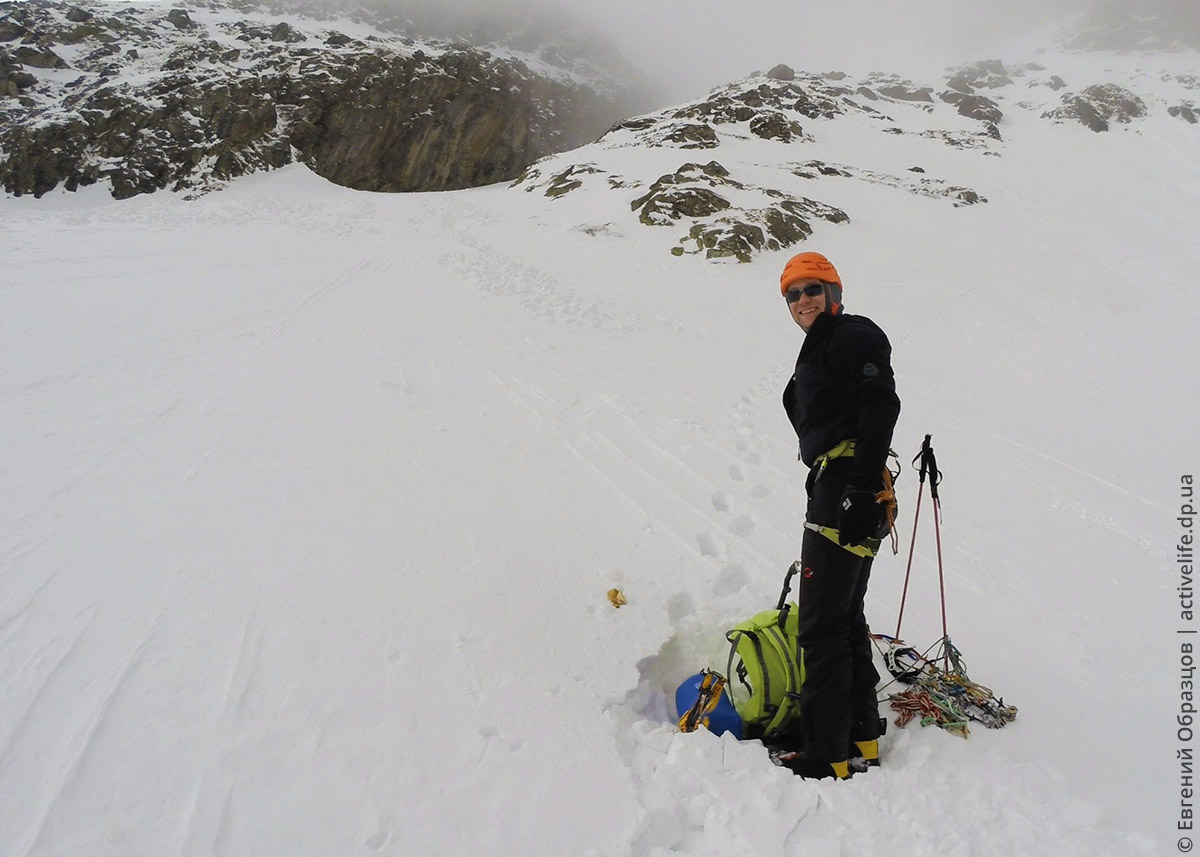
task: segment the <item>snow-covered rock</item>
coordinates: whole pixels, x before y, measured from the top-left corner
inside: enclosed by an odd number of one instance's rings
[[[413,38],[388,32],[361,18],[310,18],[294,7],[282,13],[248,4],[195,3],[187,8],[145,4],[121,8],[98,2],[74,6],[52,0],[0,4],[0,184],[8,193],[40,195],[60,185],[70,189],[104,180],[118,199],[160,189],[204,190],[234,177],[300,160],[331,181],[356,189],[391,191],[455,189],[514,178],[531,160],[591,139],[614,118],[621,80],[589,66],[588,74],[501,46],[490,49]]]
[[[858,80],[842,72],[817,73],[780,66],[719,88],[698,100],[619,122],[595,143],[544,158],[527,169],[513,186],[542,194],[561,210],[567,196],[592,193],[606,198],[614,222],[673,228],[664,249],[676,256],[701,253],[706,259],[748,261],[757,253],[790,247],[812,235],[816,223],[840,224],[871,213],[844,190],[848,183],[872,184],[962,207],[989,201],[987,160],[1005,157],[1009,149],[1001,129],[1049,122],[1070,126],[1079,123],[1100,132],[1116,126],[1140,134],[1150,117],[1196,119],[1195,78],[1185,62],[1157,72],[1109,57],[1076,56],[1061,71],[1041,62],[1009,63],[994,59],[947,69],[941,81],[924,82],[888,73],[873,73]],[[1125,84],[1101,83],[1079,87],[1065,83],[1064,76],[1075,80],[1121,79]],[[965,159],[945,162],[936,151],[947,146],[962,151]],[[953,172],[930,174],[922,163],[954,163]],[[637,148],[657,152],[651,159],[631,158]],[[697,163],[696,149],[704,149],[707,166]],[[1146,124],[1146,133],[1159,134],[1161,125]]]
[[[1123,87],[1113,84],[1100,84],[1087,87],[1082,92],[1063,95],[1063,106],[1042,114],[1047,118],[1058,120],[1074,120],[1097,132],[1109,131],[1111,122],[1129,123],[1134,119],[1144,117],[1147,111],[1145,103],[1136,95]]]

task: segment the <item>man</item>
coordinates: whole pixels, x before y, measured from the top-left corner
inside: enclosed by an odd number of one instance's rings
[[[822,254],[807,252],[788,260],[779,283],[792,317],[806,334],[792,377],[783,394],[783,404],[799,438],[800,458],[810,468],[806,483],[808,505],[802,545],[799,593],[799,643],[805,675],[799,701],[798,751],[783,761],[790,769],[805,777],[848,777],[850,758],[863,758],[868,765],[878,764],[879,717],[875,691],[878,678],[863,607],[873,557],[888,526],[885,504],[879,502],[891,439],[900,408],[890,361],[891,348],[885,333],[868,318],[843,313],[841,280],[834,266]]]

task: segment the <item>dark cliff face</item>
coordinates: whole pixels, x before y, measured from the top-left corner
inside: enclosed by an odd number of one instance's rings
[[[396,191],[457,189],[511,179],[530,162],[559,146],[568,148],[575,143],[565,129],[555,128],[548,109],[558,101],[570,107],[572,95],[562,87],[522,75],[510,66],[491,62],[481,53],[465,52],[446,56],[433,64],[362,57],[347,68],[344,81],[335,89],[306,94],[306,103],[298,113],[291,140],[315,171],[338,184],[365,190]]]
[[[383,191],[448,190],[512,179],[537,158],[593,139],[616,116],[613,91],[548,71],[535,73],[521,60],[467,47],[378,34],[359,22],[356,38],[338,30],[338,23],[296,19],[285,21],[211,4],[189,8],[82,6],[39,1],[0,4],[0,186],[12,194],[42,194],[61,185],[69,189],[107,181],[118,199],[160,189],[203,191],[236,176],[301,160],[330,181],[357,189]]]

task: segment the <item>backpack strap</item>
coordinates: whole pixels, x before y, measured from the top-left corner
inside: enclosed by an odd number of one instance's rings
[[[783,661],[787,678],[787,687],[782,701],[776,710],[774,715],[766,727],[764,734],[771,735],[783,729],[793,718],[798,706],[800,679],[800,670],[796,655],[788,645],[784,631],[778,625],[763,630],[765,635],[772,646],[780,655]]]

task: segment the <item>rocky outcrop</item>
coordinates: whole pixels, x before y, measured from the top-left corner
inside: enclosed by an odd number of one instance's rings
[[[647,138],[645,142],[649,145],[670,145],[683,149],[706,149],[718,147],[719,143],[715,130],[706,123],[674,123],[663,127],[657,139]]]
[[[1176,105],[1168,108],[1168,114],[1173,117],[1181,118],[1191,124],[1197,124],[1198,119],[1196,110],[1192,106],[1186,105]]]
[[[784,114],[774,111],[768,111],[758,115],[750,121],[749,130],[755,135],[761,138],[787,143],[804,138],[803,128],[797,121],[791,120]]]
[[[949,200],[954,206],[971,205],[988,202],[986,198],[969,188],[950,184],[942,180],[933,178],[915,178],[894,175],[848,165],[831,164],[818,160],[811,160],[804,163],[793,165],[791,170],[794,175],[802,179],[813,180],[823,177],[833,177],[857,180],[904,190],[915,195],[932,198]],[[907,171],[921,175],[926,171],[920,167],[912,167]]]
[[[369,53],[333,70],[318,91],[301,92],[289,131],[289,141],[316,172],[339,184],[360,189],[391,191],[452,189],[512,179],[530,162],[552,150],[568,147],[572,143],[552,121],[553,107],[570,108],[571,94],[565,87],[528,75],[523,70],[474,51],[460,51],[433,58],[380,57]]]
[[[22,65],[16,61],[6,49],[0,47],[0,99],[18,99],[37,83],[37,77],[25,71]]]
[[[980,95],[970,95],[955,91],[947,91],[940,95],[941,100],[956,107],[960,115],[983,123],[989,135],[998,140],[1001,139],[999,125],[1003,117],[1003,112],[995,101]]]
[[[757,109],[743,102],[724,95],[715,95],[705,100],[678,110],[673,113],[674,118],[682,120],[701,120],[715,124],[729,124],[747,122],[759,115]]]
[[[23,45],[12,51],[12,60],[28,68],[43,69],[68,69],[67,63],[50,48],[36,48]]]
[[[996,102],[983,96],[971,95],[966,95],[956,92],[946,92],[940,96],[943,101],[955,105],[960,115],[986,123],[997,124],[1003,119],[1003,113]]]
[[[921,105],[933,104],[932,87],[916,85],[911,81],[892,74],[874,73],[869,75],[864,84],[855,89],[856,94],[873,101],[884,100],[915,103]]]
[[[1077,121],[1096,132],[1108,131],[1112,122],[1129,123],[1132,119],[1145,116],[1147,112],[1145,103],[1136,95],[1128,90],[1114,84],[1103,84],[1088,87],[1078,94],[1065,94],[1061,108],[1045,112],[1042,117],[1058,121]]]
[[[41,195],[54,188],[107,182],[118,199],[161,189],[202,191],[236,176],[301,160],[330,181],[366,191],[454,190],[513,178],[535,159],[594,138],[596,115],[612,104],[594,90],[570,80],[532,72],[522,61],[468,48],[376,36],[369,44],[326,29],[319,22],[250,17],[230,23],[214,1],[188,9],[152,6],[117,9],[107,4],[74,6],[39,0],[27,3],[0,3],[0,70],[0,184],[8,193]],[[73,79],[40,75],[40,70],[66,70],[67,64],[55,47],[72,44]]]
[[[791,77],[777,68],[759,78],[764,82],[747,85],[744,81],[719,89],[704,99],[676,109],[671,115],[678,119],[699,119],[717,126],[726,124],[747,123],[768,111],[785,116],[794,112],[810,119],[824,118],[828,119],[860,109],[845,100],[853,91],[846,87],[831,82],[824,76],[808,74],[800,75],[790,69]]]
[[[650,186],[648,192],[631,203],[631,208],[639,213],[639,220],[645,225],[658,226],[669,225],[683,218],[702,218],[729,208],[730,202],[712,188],[723,186],[737,186],[729,180],[729,172],[714,160],[706,165],[686,163],[673,173],[662,176]]]
[[[814,220],[843,224],[850,219],[843,210],[812,199],[736,180],[720,162],[686,163],[673,172],[661,175],[647,186],[637,180],[610,173],[591,162],[576,164],[555,172],[544,173],[538,164],[529,167],[513,185],[529,192],[541,191],[553,200],[586,187],[593,191],[626,193],[637,188],[628,205],[640,224],[652,227],[684,227],[671,251],[673,255],[703,254],[705,258],[749,261],[755,253],[786,248],[812,235]],[[578,227],[587,234],[610,234],[609,225]]]
[[[773,251],[787,248],[809,237],[814,232],[810,220],[821,219],[831,223],[848,223],[849,218],[844,211],[809,199],[792,197],[776,191],[777,201],[765,207],[741,211],[735,216],[724,216],[694,224],[678,247],[672,249],[673,254],[703,253],[706,259],[734,258],[739,262],[749,262],[755,253],[765,250]]]
[[[865,114],[877,118],[885,118],[879,111],[853,101],[855,90],[839,83],[847,76],[839,73],[822,75],[798,73],[786,66],[780,66],[763,75],[716,90],[706,98],[650,116],[638,117],[617,123],[600,139],[605,140],[626,132],[633,132],[639,145],[711,149],[720,146],[720,131],[725,126],[743,125],[745,129],[730,129],[739,135],[749,134],[767,140],[788,143],[810,140],[796,115],[810,119],[829,119],[849,113]],[[926,100],[931,89],[907,91],[913,97]]]
[[[760,75],[726,86],[695,102],[619,122],[595,142],[575,152],[549,157],[525,170],[514,186],[556,200],[568,195],[587,195],[593,202],[570,211],[603,208],[607,197],[640,225],[677,236],[669,251],[675,256],[700,255],[707,259],[746,262],[761,253],[785,249],[807,239],[819,225],[849,222],[849,213],[820,199],[823,190],[845,192],[831,184],[849,181],[877,185],[958,206],[984,204],[988,200],[976,190],[926,174],[921,166],[896,174],[810,159],[796,162],[794,154],[821,137],[823,124],[850,116],[887,124],[881,130],[946,144],[998,156],[994,126],[1002,117],[997,103],[987,98],[954,92],[934,102],[931,89],[890,75],[875,75],[866,82],[850,80],[841,72],[821,75],[773,69],[768,76]],[[649,159],[610,158],[608,153],[639,147],[700,147],[720,149],[728,144],[731,161],[687,162],[669,174],[637,174],[638,165],[659,163],[659,156]],[[930,130],[927,114],[939,112],[951,119],[947,103],[953,103],[958,113],[985,124],[989,131]],[[918,130],[906,131],[895,121],[858,98],[893,105],[898,113],[921,113]],[[612,236],[614,221],[577,225],[586,235]],[[764,144],[778,146],[774,157],[765,154]],[[749,148],[743,144],[756,137],[763,141]],[[620,172],[605,167],[621,163]]]
[[[183,9],[177,8],[169,11],[166,17],[167,22],[181,30],[187,30],[194,29],[196,26],[187,11]]]
[[[1007,146],[999,133],[1005,122],[1029,124],[1045,114],[1053,121],[1080,121],[1082,104],[1107,122],[1136,121],[1139,114],[1154,113],[1200,124],[1195,98],[1200,78],[1177,67],[1170,72],[1142,69],[1125,74],[1131,88],[1148,93],[1144,102],[1133,92],[1114,87],[1091,87],[1062,100],[1053,91],[1065,84],[1045,63],[1008,64],[990,60],[947,70],[947,85],[937,89],[887,73],[854,78],[840,72],[818,73],[779,68],[725,86],[694,102],[618,122],[596,142],[575,151],[550,157],[528,168],[515,185],[555,201],[572,194],[577,204],[558,209],[565,216],[582,214],[599,219],[574,226],[584,234],[608,237],[624,233],[625,223],[656,235],[673,255],[742,261],[804,241],[818,229],[848,221],[856,212],[822,201],[863,200],[890,193],[919,196],[925,209],[931,204],[963,209],[988,204],[986,188],[966,186],[965,175],[983,181],[995,171],[979,167],[980,159],[1005,157]],[[684,163],[675,171],[662,174],[663,146],[705,146],[720,160]],[[882,138],[868,147],[838,147],[847,136],[869,134],[876,128]],[[855,152],[856,163],[824,161],[841,148]],[[946,145],[961,151],[952,159],[935,157],[932,149]],[[644,158],[630,156],[639,147],[658,147]]]
[[[811,219],[821,219],[834,224],[850,220],[843,210],[810,199],[796,197],[774,189],[763,189],[733,179],[725,167],[714,161],[705,164],[689,163],[655,181],[645,193],[630,204],[644,225],[668,226],[682,220],[692,220],[692,226],[672,251],[675,255],[702,253],[709,259],[730,258],[745,262],[757,251],[787,248],[812,234]],[[722,193],[760,194],[766,203],[762,207],[733,209],[730,202]]]
[[[979,89],[996,89],[1013,83],[1008,71],[1000,60],[989,60],[961,67],[953,71],[947,82],[947,86],[952,90],[969,96]]]
[[[894,100],[911,101],[930,103],[933,101],[931,87],[923,87],[915,89],[902,84],[886,84],[878,87],[878,93],[883,96]]]
[[[545,196],[552,198],[557,198],[583,186],[583,180],[585,176],[602,172],[592,164],[581,164],[572,166],[552,176],[545,190]]]

